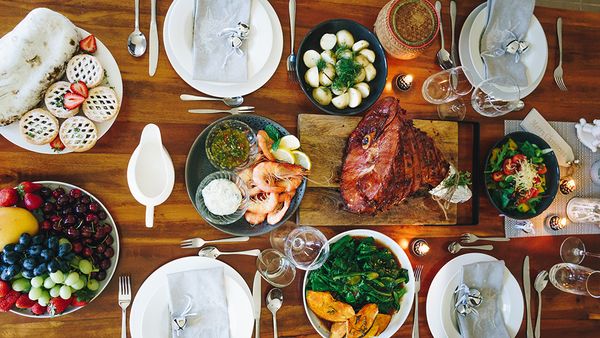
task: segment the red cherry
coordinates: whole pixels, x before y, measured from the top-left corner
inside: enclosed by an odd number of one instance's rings
[[[77,254],[80,254],[82,252],[83,248],[83,244],[80,242],[75,242],[73,243],[72,244],[72,251]]]
[[[104,255],[105,257],[110,258],[114,256],[114,249],[111,247],[110,247],[105,250]]]
[[[92,249],[90,247],[87,247],[83,248],[83,249],[82,253],[84,257],[91,257],[93,253]]]
[[[53,225],[51,221],[47,220],[44,220],[41,224],[41,229],[45,231],[52,229]]]

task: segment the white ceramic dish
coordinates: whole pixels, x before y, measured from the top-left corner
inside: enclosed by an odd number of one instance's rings
[[[279,19],[271,4],[266,0],[253,0],[251,5],[250,24],[250,34],[247,41],[248,45],[248,81],[243,83],[227,83],[193,80],[193,60],[192,37],[194,0],[174,0],[171,5],[166,15],[163,32],[164,45],[169,61],[179,76],[187,83],[195,89],[209,95],[220,97],[230,97],[247,95],[262,87],[274,74],[280,62],[283,50],[283,33]]]
[[[228,265],[218,260],[199,256],[191,256],[174,260],[160,267],[147,278],[135,295],[130,315],[130,331],[132,338],[155,338],[170,337],[170,319],[168,307],[168,289],[166,275],[170,273],[199,269],[206,269],[220,267],[224,268],[225,278],[225,288],[228,305],[228,312],[230,320],[230,338],[248,338],[252,336],[254,322],[252,297],[248,286],[240,274]]]
[[[400,310],[393,315],[391,321],[386,329],[377,337],[382,338],[389,338],[397,332],[405,321],[411,311],[414,300],[414,273],[408,257],[398,243],[389,237],[377,231],[362,229],[357,229],[344,232],[335,236],[328,241],[330,245],[346,235],[354,237],[373,237],[379,243],[390,249],[397,258],[400,263],[401,267],[408,270],[409,280],[405,285],[407,291],[402,298]],[[308,307],[306,303],[306,290],[309,273],[306,272],[303,285],[303,302],[306,314],[313,327],[321,337],[329,337],[329,327],[325,327],[322,322]]]
[[[123,97],[123,86],[121,74],[117,63],[113,56],[107,48],[98,37],[96,37],[97,47],[97,51],[93,54],[100,62],[105,70],[109,85],[114,88],[116,94],[119,102],[119,111]],[[0,127],[0,134],[12,143],[24,149],[34,152],[44,154],[61,154],[72,153],[66,149],[60,152],[56,152],[51,148],[49,144],[41,145],[35,145],[27,142],[20,132],[18,120],[8,126]],[[106,134],[116,120],[118,111],[116,116],[110,120],[100,123],[94,122],[98,129],[99,139]],[[83,29],[78,28],[80,38],[87,37],[90,33]],[[59,119],[61,124],[64,119]],[[84,115],[81,111],[78,115]]]
[[[441,268],[432,281],[426,299],[426,312],[428,325],[434,337],[445,338],[460,338],[456,318],[452,313],[452,309],[454,292],[460,281],[461,270],[463,265],[479,262],[496,261],[497,259],[489,255],[478,253],[469,253],[457,257],[448,262]],[[504,279],[504,285],[500,299],[502,303],[502,313],[508,331],[511,337],[515,337],[519,330],[522,321],[524,310],[524,304],[520,286],[517,281],[507,268],[505,268]]]
[[[52,189],[60,187],[64,188],[67,192],[75,188],[80,189],[85,194],[91,197],[92,200],[100,204],[101,208],[106,211],[107,217],[104,222],[110,225],[114,230],[110,233],[114,239],[112,247],[114,251],[114,255],[111,259],[111,266],[106,272],[106,278],[102,281],[99,282],[100,286],[94,297],[90,301],[88,304],[82,307],[71,307],[61,314],[54,316],[55,317],[64,316],[74,312],[84,307],[90,306],[90,303],[100,295],[110,282],[116,269],[118,263],[120,248],[120,243],[118,230],[110,213],[100,200],[86,190],[71,184],[57,181],[36,181],[36,183],[40,183]],[[33,315],[29,309],[18,309],[14,308],[9,311],[22,316],[33,318],[51,318],[51,316],[47,314],[39,315]]]
[[[475,8],[467,18],[462,28],[459,39],[459,51],[461,64],[472,71],[467,76],[472,85],[476,86],[483,81],[484,75],[484,65],[480,55],[480,40],[486,25],[487,15],[486,4],[484,3]],[[546,37],[543,29],[538,19],[533,16],[527,33],[524,40],[530,42],[530,48],[526,53],[522,55],[521,61],[527,68],[528,85],[521,89],[521,99],[527,96],[533,92],[541,82],[547,66],[548,58],[548,47]]]

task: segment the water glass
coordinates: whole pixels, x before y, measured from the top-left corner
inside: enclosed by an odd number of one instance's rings
[[[291,284],[295,280],[296,270],[294,264],[280,251],[273,249],[266,249],[259,254],[256,261],[257,269],[264,279],[270,284],[275,287],[282,288]]]
[[[463,100],[459,98],[454,101],[437,105],[437,109],[438,115],[440,119],[447,120],[461,121],[465,118],[466,114],[466,106],[463,101]]]
[[[518,85],[511,77],[505,76],[501,76],[484,80],[474,90],[471,97],[471,102],[474,110],[484,116],[491,117],[501,116],[513,111],[523,109],[524,103],[520,99],[520,90]]]
[[[272,231],[270,235],[270,240],[272,247],[283,252],[294,264],[298,268],[304,270],[311,270],[318,269],[326,260],[329,254],[329,245],[326,237],[320,231],[313,227],[307,226],[285,226]]]
[[[596,271],[590,268],[570,263],[560,263],[555,265],[550,269],[549,276],[550,282],[558,289],[562,291],[579,295],[588,295],[595,298],[600,298],[600,271]]]
[[[422,87],[422,94],[425,100],[433,104],[439,105],[454,101],[460,97],[468,94],[473,88],[467,77],[468,70],[462,66],[449,69],[432,75],[425,80]]]

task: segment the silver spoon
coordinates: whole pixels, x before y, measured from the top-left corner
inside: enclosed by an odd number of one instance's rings
[[[205,97],[193,95],[186,94],[182,94],[181,96],[180,94],[180,99],[184,101],[220,101],[224,102],[226,106],[232,107],[236,107],[240,106],[243,102],[244,100],[242,96],[230,97],[219,98],[211,97]]]
[[[281,289],[277,288],[273,288],[268,292],[266,300],[267,304],[267,308],[271,311],[273,318],[273,326],[274,338],[278,338],[277,324],[276,313],[281,307],[283,303],[283,294]]]
[[[538,294],[538,310],[536,322],[535,333],[535,338],[539,338],[541,329],[541,310],[542,302],[541,293],[548,283],[548,272],[545,270],[543,270],[538,273],[534,282],[534,287]]]
[[[486,250],[488,251],[493,249],[492,245],[471,246],[463,246],[457,242],[451,242],[448,247],[448,251],[453,254],[457,254],[460,250],[465,249],[473,249]]]
[[[260,254],[260,250],[258,249],[249,250],[243,251],[227,252],[223,252],[219,251],[216,247],[212,246],[208,246],[203,248],[199,251],[198,255],[204,257],[211,258],[215,259],[221,255],[234,255],[238,254],[240,255],[257,256]]]
[[[444,42],[443,27],[441,17],[441,2],[436,0],[435,8],[439,19],[439,23],[441,43],[441,49],[438,51],[437,56],[438,64],[444,69],[449,69],[454,67],[450,54],[445,48]]]
[[[129,35],[128,40],[128,50],[131,55],[135,57],[140,57],[145,53],[147,44],[146,38],[144,34],[139,30],[139,0],[135,0],[135,28],[133,32]]]

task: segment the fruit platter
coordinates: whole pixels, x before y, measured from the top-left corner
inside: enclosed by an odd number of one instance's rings
[[[119,235],[113,219],[101,202],[87,191],[70,184],[51,181],[40,181],[36,182],[23,182],[16,187],[4,188],[0,190],[0,295],[0,311],[5,312],[9,311],[26,317],[55,317],[73,312],[85,306],[96,298],[103,290],[111,279],[116,267],[119,255]]]

